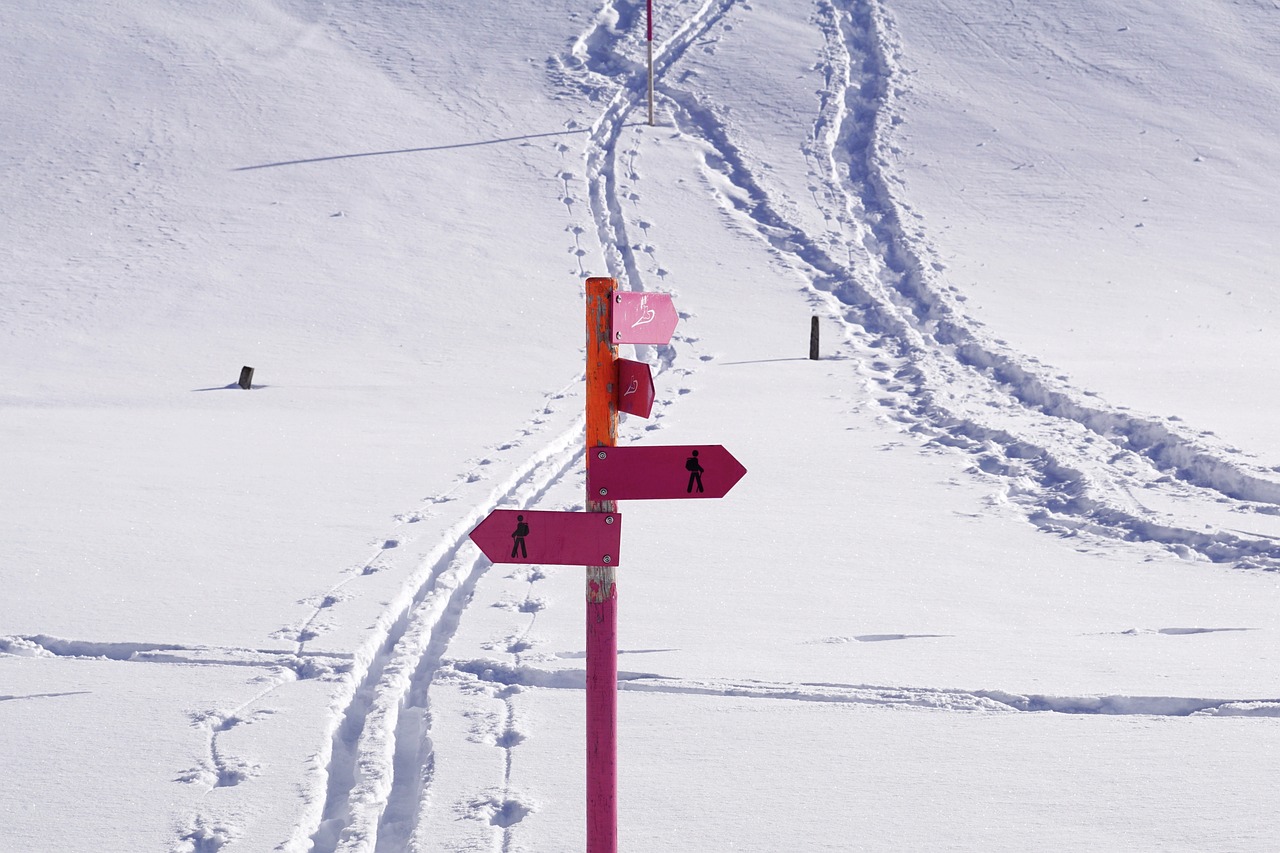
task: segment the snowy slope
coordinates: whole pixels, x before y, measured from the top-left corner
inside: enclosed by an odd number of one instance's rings
[[[582,579],[575,568],[491,566],[465,537],[492,507],[583,508],[581,280],[589,274],[675,295],[683,320],[672,346],[636,348],[659,375],[656,417],[623,424],[625,442],[726,444],[751,472],[723,502],[629,503],[621,578],[622,845],[626,849],[1268,849],[1280,842],[1269,790],[1280,744],[1276,630],[1280,628],[1280,463],[1268,441],[1275,416],[1275,150],[1280,18],[1270,3],[994,2],[683,0],[657,4],[658,126],[644,125],[644,4],[297,3],[63,4],[55,15],[23,0],[0,9],[5,204],[0,206],[5,474],[0,492],[6,595],[0,603],[0,724],[7,733],[0,798],[0,850],[562,851],[582,846]],[[825,359],[803,359],[810,314],[820,315]],[[242,363],[258,368],[252,392],[233,386]]]
[[[930,223],[929,238],[971,311],[1017,348],[1071,374],[1074,383],[1149,415],[1178,415],[1195,430],[1213,430],[1274,466],[1278,461],[1271,445],[1277,405],[1271,324],[1278,308],[1274,291],[1254,284],[1268,280],[1275,258],[1277,170],[1275,97],[1280,93],[1274,4],[1257,2],[1196,4],[1002,3],[941,4],[894,3],[909,74],[911,125],[901,133],[899,154],[915,209]]]

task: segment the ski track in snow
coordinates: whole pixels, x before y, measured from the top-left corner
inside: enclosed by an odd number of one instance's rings
[[[290,647],[251,649],[156,643],[73,640],[43,635],[0,637],[0,654],[36,657],[94,659],[141,664],[259,668],[264,671],[253,680],[266,686],[236,708],[192,711],[191,725],[206,731],[206,757],[196,766],[175,770],[175,781],[206,787],[201,806],[178,830],[173,849],[182,853],[212,853],[238,840],[244,831],[207,797],[214,791],[250,781],[261,769],[251,757],[231,755],[220,744],[221,734],[276,712],[260,706],[282,685],[317,678],[341,683],[328,745],[318,752],[311,790],[325,789],[323,799],[304,792],[303,823],[277,849],[287,851],[361,851],[405,849],[432,766],[427,689],[477,581],[490,566],[469,541],[468,532],[497,506],[536,504],[548,488],[581,465],[584,423],[569,407],[582,375],[550,394],[519,434],[459,474],[451,488],[394,519],[395,529],[381,539],[373,555],[326,590],[302,601],[310,610],[300,622],[271,634]],[[349,598],[345,586],[388,568],[386,558],[412,539],[403,530],[437,513],[436,507],[456,502],[469,503],[402,587],[400,596],[386,608],[366,643],[354,653],[309,650],[306,645],[324,632],[323,616]],[[495,487],[487,482],[505,455],[513,471]],[[547,425],[566,421],[568,426],[534,444]],[[518,805],[502,802],[498,805],[514,824]]]
[[[731,127],[696,92],[663,83],[660,87],[681,132],[704,149],[705,171],[722,207],[765,240],[779,261],[803,273],[862,358],[857,367],[870,393],[904,428],[925,438],[931,447],[956,449],[974,458],[970,473],[996,485],[996,503],[1015,505],[1040,529],[1064,535],[1084,534],[1159,545],[1185,558],[1280,570],[1280,548],[1274,538],[1225,528],[1207,530],[1195,520],[1150,511],[1134,495],[1147,491],[1170,495],[1188,507],[1216,505],[1240,513],[1280,514],[1280,478],[1242,459],[1234,448],[1213,446],[1203,435],[1192,437],[1172,424],[1109,407],[1053,377],[1031,357],[1013,351],[962,313],[920,226],[907,226],[912,211],[895,190],[893,129],[902,117],[897,102],[905,90],[892,23],[877,0],[820,0],[816,20],[826,40],[820,107],[807,148],[812,180],[824,190],[811,195],[834,229],[817,238],[788,218],[785,205],[753,171],[751,159],[734,141]],[[602,241],[621,231],[616,226],[600,228]]]
[[[557,482],[581,463],[583,426],[581,417],[537,451],[486,499],[471,506],[438,543],[408,586],[412,591],[405,606],[391,609],[379,629],[380,639],[353,681],[349,699],[334,730],[330,754],[326,759],[327,792],[314,827],[301,829],[288,849],[327,851],[403,850],[410,841],[422,798],[432,776],[429,688],[440,659],[479,580],[490,565],[470,543],[467,534],[496,506],[532,506]]]

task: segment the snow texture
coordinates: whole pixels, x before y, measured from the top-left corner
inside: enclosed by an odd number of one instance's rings
[[[671,292],[682,320],[670,344],[622,348],[652,367],[658,392],[651,419],[623,418],[621,444],[725,444],[750,472],[723,501],[627,502],[626,568],[619,569],[620,846],[632,850],[1269,850],[1280,846],[1273,792],[1280,744],[1280,499],[1277,253],[1280,17],[1274,2],[1109,4],[1096,0],[672,0],[655,5],[655,125],[647,124],[645,4],[631,0],[488,4],[378,0],[94,4],[15,1],[0,9],[0,164],[7,189],[0,210],[0,441],[6,447],[0,489],[0,729],[0,850],[342,853],[580,850],[585,830],[583,577],[573,567],[493,566],[467,536],[492,509],[585,509],[582,279],[610,275],[626,290]],[[806,359],[811,316],[821,331],[821,359]]]

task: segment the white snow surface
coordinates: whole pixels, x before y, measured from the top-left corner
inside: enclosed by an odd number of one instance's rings
[[[584,848],[584,581],[577,567],[491,565],[466,535],[493,508],[583,510],[583,279],[611,275],[623,289],[672,292],[682,321],[670,345],[621,348],[653,366],[659,395],[652,419],[623,418],[621,444],[725,444],[750,472],[722,501],[628,502],[620,568],[620,850],[1263,850],[1280,849],[1280,455],[1273,441],[1280,414],[1280,204],[1280,6],[1270,0],[663,0],[655,4],[656,125],[647,124],[642,1],[297,0],[98,3],[12,0],[0,6],[0,365],[0,767],[0,851],[567,852]],[[810,316],[819,317],[823,358],[807,359]],[[255,367],[253,389],[236,386],[242,364]]]

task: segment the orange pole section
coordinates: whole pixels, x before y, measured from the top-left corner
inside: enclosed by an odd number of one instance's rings
[[[617,283],[613,278],[594,277],[586,279],[587,309],[587,354],[586,373],[587,389],[586,434],[587,447],[617,445],[618,415],[615,392],[617,348],[611,341],[612,296]],[[595,509],[590,511],[617,511],[611,506],[607,509]]]

